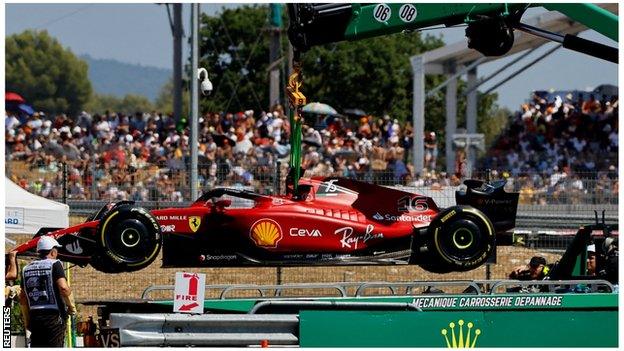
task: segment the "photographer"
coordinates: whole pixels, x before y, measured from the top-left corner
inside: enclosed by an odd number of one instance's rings
[[[528,265],[524,266],[519,266],[515,268],[509,275],[509,279],[524,280],[524,281],[533,280],[542,280],[548,273],[550,269],[550,265],[547,265],[546,258],[539,256],[533,256]]]

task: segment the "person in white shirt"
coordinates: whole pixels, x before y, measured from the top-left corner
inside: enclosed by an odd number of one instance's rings
[[[7,112],[5,119],[5,126],[6,130],[11,130],[15,128],[20,125],[19,119],[13,114]]]

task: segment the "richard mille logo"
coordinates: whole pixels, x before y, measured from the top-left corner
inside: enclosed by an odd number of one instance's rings
[[[448,330],[445,328],[441,330],[441,334],[442,334],[446,342],[447,348],[474,348],[478,337],[481,333],[480,329],[474,329],[474,335],[472,335],[472,330],[475,325],[471,322],[467,322],[467,330],[464,334],[464,320],[459,320],[457,324],[460,326],[457,334],[455,328],[456,324],[454,322],[450,322],[449,325],[451,336],[449,341]]]

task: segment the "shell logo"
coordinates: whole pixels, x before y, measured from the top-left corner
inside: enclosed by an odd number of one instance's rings
[[[254,223],[251,227],[250,232],[250,236],[257,246],[261,247],[270,248],[276,248],[278,243],[283,237],[282,230],[278,223],[273,220],[269,219],[260,219]]]

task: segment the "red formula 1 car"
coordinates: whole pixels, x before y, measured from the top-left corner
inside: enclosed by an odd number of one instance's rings
[[[466,271],[476,268],[492,257],[495,251],[496,235],[514,227],[519,193],[508,193],[503,190],[504,181],[490,183],[472,180],[466,181],[467,190],[456,192],[457,206],[441,209],[429,197],[343,178],[300,179],[297,192],[281,196],[269,196],[243,190],[220,188],[205,193],[189,207],[163,209],[150,211],[125,201],[105,206],[84,223],[64,229],[40,232],[31,240],[18,247],[18,254],[33,254],[40,235],[54,236],[63,247],[59,253],[60,259],[81,265],[89,264],[98,270],[111,273],[140,270],[155,260],[162,246],[164,267],[271,266],[358,264],[417,264],[432,272]],[[246,202],[248,206],[237,206]]]

